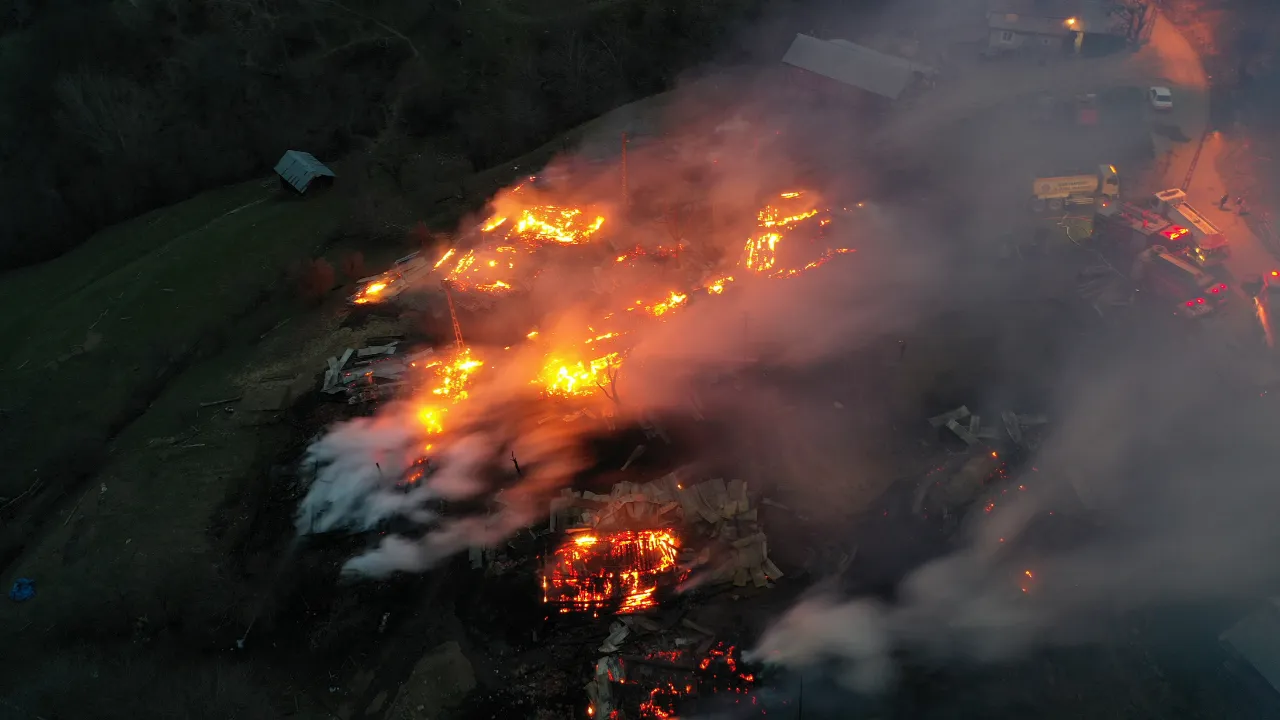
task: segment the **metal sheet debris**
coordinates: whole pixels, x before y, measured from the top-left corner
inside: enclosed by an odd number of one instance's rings
[[[354,405],[376,402],[392,397],[409,384],[404,376],[417,364],[422,363],[434,355],[434,349],[428,348],[406,353],[398,338],[380,345],[372,345],[361,348],[346,348],[340,355],[327,358],[320,390],[324,394],[344,396],[348,403]]]

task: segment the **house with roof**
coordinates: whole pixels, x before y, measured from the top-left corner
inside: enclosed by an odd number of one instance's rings
[[[902,99],[928,85],[937,72],[930,67],[841,39],[825,40],[798,33],[781,61],[796,70],[801,82],[817,88],[840,87],[852,93],[851,97],[858,97],[882,104]]]
[[[989,34],[988,54],[997,54],[1018,51],[1035,55],[1066,54],[1099,55],[1121,50],[1140,39],[1149,19],[1150,9],[1139,0],[1120,2],[1113,0],[988,0],[987,18]]]

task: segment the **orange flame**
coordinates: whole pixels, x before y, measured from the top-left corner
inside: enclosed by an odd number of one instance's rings
[[[599,388],[608,386],[612,381],[612,374],[621,364],[621,353],[613,352],[600,357],[588,360],[556,354],[548,356],[535,383],[542,385],[548,395],[567,397],[592,395]]]
[[[655,607],[658,582],[661,576],[675,574],[679,539],[669,530],[616,531],[604,534],[586,533],[578,534],[555,551],[543,573],[542,581],[544,602],[559,605],[561,613],[598,611],[616,605],[618,614],[628,614]]]
[[[709,293],[717,295],[722,294],[726,286],[735,279],[731,276],[727,276],[713,280],[705,286]]]
[[[660,302],[647,307],[648,312],[657,317],[659,317],[680,306],[687,300],[687,295],[672,291],[666,299]]]
[[[587,241],[603,226],[605,219],[602,215],[589,218],[582,209],[561,207],[552,205],[540,205],[522,209],[517,219],[506,231],[506,237],[519,240],[534,246],[551,243],[566,244],[579,244]],[[507,223],[508,217],[494,215],[481,226],[481,232],[491,232]]]
[[[392,283],[392,278],[387,276],[371,282],[361,289],[353,301],[357,304],[365,304],[379,301],[383,292]]]
[[[428,382],[429,396],[420,401],[416,415],[418,420],[428,434],[439,434],[445,432],[444,420],[450,405],[469,398],[468,390],[473,374],[483,366],[483,362],[473,357],[470,349],[464,348],[447,361],[443,359],[434,360],[422,368],[431,376]]]

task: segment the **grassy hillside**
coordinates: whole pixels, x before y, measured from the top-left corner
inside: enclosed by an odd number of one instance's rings
[[[9,535],[23,535],[20,510],[42,511],[74,479],[94,470],[108,451],[107,441],[123,425],[144,411],[165,385],[192,357],[218,349],[229,324],[262,301],[264,295],[281,286],[287,264],[312,257],[334,234],[344,214],[345,198],[338,192],[313,202],[284,196],[270,183],[254,182],[211,192],[103,231],[62,258],[0,278],[0,301],[8,311],[0,321],[0,359],[10,383],[2,407],[0,442],[9,469],[0,480],[0,495],[10,522],[3,523]],[[0,549],[11,548],[8,535]]]

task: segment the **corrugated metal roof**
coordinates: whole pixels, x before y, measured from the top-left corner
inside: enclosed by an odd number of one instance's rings
[[[275,172],[300,192],[304,192],[311,183],[318,177],[335,177],[334,172],[309,153],[302,151],[290,150],[285,152],[274,168]]]
[[[908,62],[846,41],[829,42],[798,33],[782,60],[786,64],[892,99],[897,99],[913,80],[914,73]]]
[[[887,53],[880,53],[888,62],[895,63],[926,76],[937,74],[937,70],[929,66],[915,62],[899,56]],[[855,51],[866,50],[870,50],[874,52],[879,52],[843,39],[831,39],[829,43],[840,45],[854,49]]]
[[[1277,615],[1273,600],[1265,609],[1247,617],[1221,635],[1221,640],[1252,665],[1259,674],[1276,690],[1280,692],[1280,619]]]

